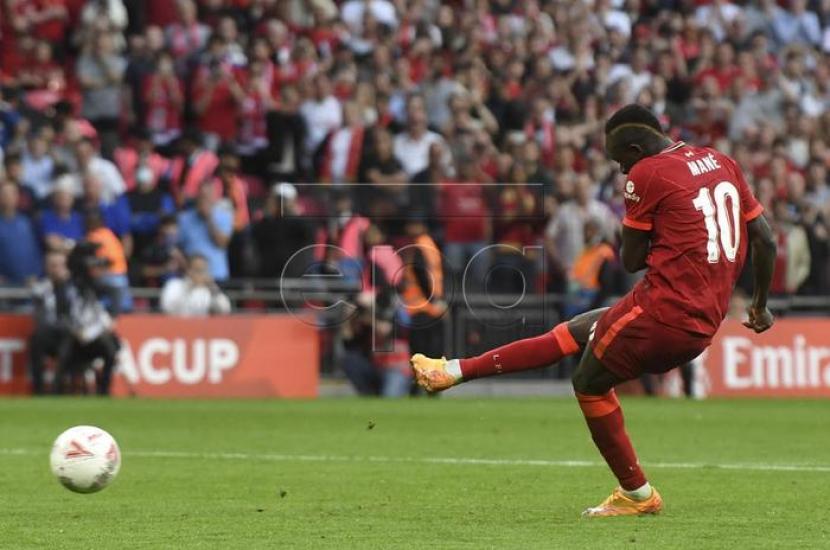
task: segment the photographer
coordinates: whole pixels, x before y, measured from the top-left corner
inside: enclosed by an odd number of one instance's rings
[[[34,331],[30,339],[30,374],[32,381],[34,395],[45,394],[43,380],[44,364],[47,357],[58,359],[61,353],[68,349],[67,342],[71,342],[71,334],[69,330],[69,314],[70,307],[69,290],[71,283],[65,253],[53,251],[47,253],[45,259],[45,279],[33,284],[31,288],[35,307],[35,324]]]
[[[67,379],[80,368],[85,368],[97,359],[103,360],[103,367],[96,374],[96,390],[99,395],[107,395],[120,344],[113,328],[119,302],[117,292],[102,283],[101,279],[109,264],[108,260],[96,256],[98,244],[83,241],[75,246],[67,258],[56,252],[49,253],[46,263],[47,279],[32,288],[36,307],[36,326],[32,341],[32,362],[31,367],[35,393],[43,393],[43,367],[45,356],[55,357],[56,365],[53,392],[57,394],[65,393]],[[109,311],[103,304],[104,299],[111,306]]]

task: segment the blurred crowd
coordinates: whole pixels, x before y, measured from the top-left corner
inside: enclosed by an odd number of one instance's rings
[[[626,103],[639,102],[655,110],[673,138],[716,147],[737,159],[771,220],[779,243],[773,293],[830,293],[828,226],[830,222],[830,0],[817,0],[279,0],[3,0],[0,9],[0,277],[5,284],[22,284],[42,274],[45,251],[68,251],[79,240],[94,240],[109,262],[108,283],[122,290],[122,310],[132,307],[128,286],[160,286],[186,272],[193,257],[215,285],[231,278],[268,278],[301,274],[315,261],[337,262],[343,272],[373,289],[379,278],[405,297],[410,317],[440,312],[445,284],[457,283],[466,270],[468,283],[494,292],[549,291],[567,294],[569,314],[587,309],[631,284],[617,267],[616,249],[625,179],[602,152],[602,124],[609,114]],[[448,276],[423,275],[441,265]]]

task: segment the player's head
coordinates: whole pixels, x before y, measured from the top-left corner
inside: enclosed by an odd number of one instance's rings
[[[647,108],[637,104],[629,104],[616,112],[607,120],[605,127],[606,149],[609,156],[620,165],[621,171],[627,174],[634,164],[643,158],[656,154],[666,147],[669,138],[664,134],[659,121],[653,113]]]

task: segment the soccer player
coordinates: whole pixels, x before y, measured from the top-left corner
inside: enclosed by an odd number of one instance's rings
[[[629,272],[647,269],[644,279],[613,306],[584,313],[540,336],[518,341],[469,359],[432,359],[416,353],[410,360],[418,383],[432,393],[475,378],[548,366],[571,354],[581,353],[581,360],[572,378],[576,397],[597,447],[620,484],[604,502],[583,512],[588,517],[652,514],[662,510],[662,497],[647,481],[625,429],[622,412],[613,387],[644,373],[663,373],[700,355],[709,345],[727,311],[729,299],[749,249],[752,255],[754,293],[744,325],[760,334],[773,324],[773,317],[766,305],[777,247],[768,225],[736,162],[720,152],[673,141],[665,135],[655,115],[640,105],[625,105],[605,123],[606,151],[628,177],[625,188],[626,214],[623,221],[621,261]]]

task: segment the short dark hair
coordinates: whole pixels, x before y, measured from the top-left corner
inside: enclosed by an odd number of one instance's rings
[[[609,134],[618,128],[624,125],[629,125],[644,126],[652,129],[662,134],[663,129],[657,117],[647,108],[638,104],[629,104],[616,111],[607,121],[605,127],[605,133]]]

